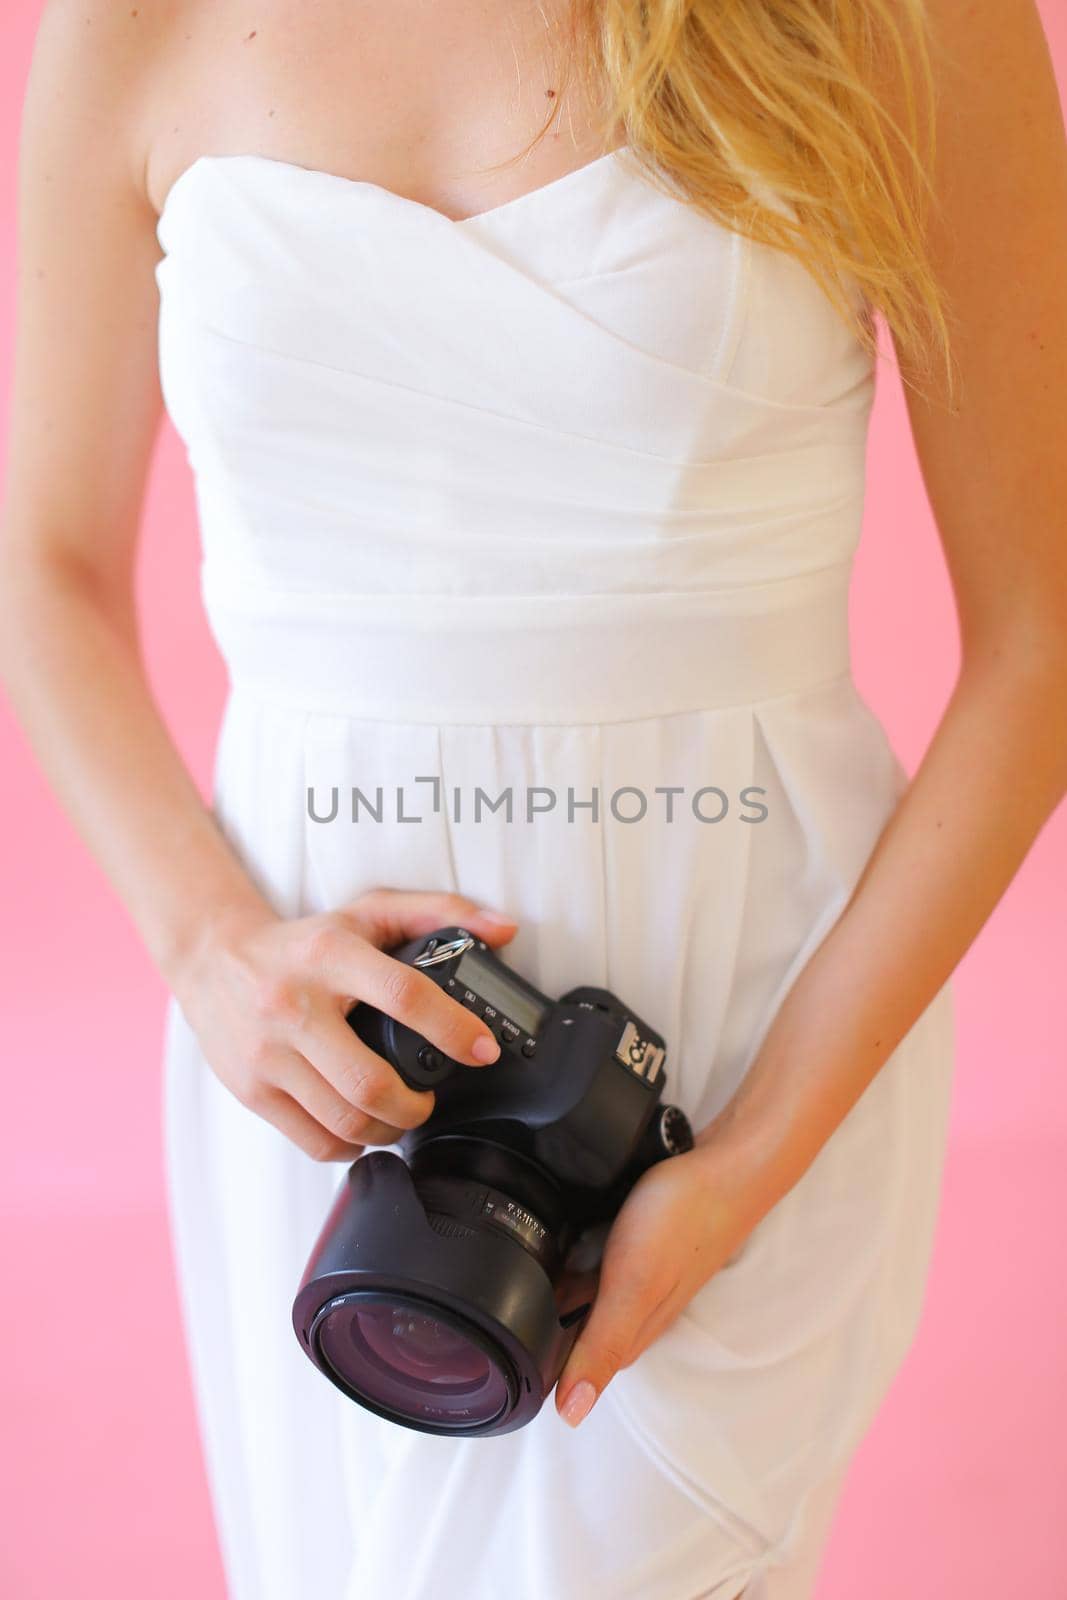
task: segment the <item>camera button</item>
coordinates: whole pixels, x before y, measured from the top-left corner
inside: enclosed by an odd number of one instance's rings
[[[524,1057],[530,1058],[536,1053],[536,1041],[532,1038],[526,1038],[521,1047],[521,1052]]]
[[[436,1071],[442,1066],[442,1059],[439,1053],[430,1046],[424,1045],[418,1049],[416,1058],[419,1065],[426,1071]]]

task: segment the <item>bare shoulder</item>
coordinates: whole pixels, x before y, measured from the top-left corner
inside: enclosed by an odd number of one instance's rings
[[[1059,88],[1039,5],[1033,0],[923,0],[929,31],[935,99],[928,235],[932,260],[946,294],[958,355],[968,363],[972,395],[1000,384],[996,376],[1042,325],[1060,338],[1067,308],[1062,263],[1067,246],[1067,143]],[[900,85],[882,82],[887,108],[900,124],[904,121]]]
[[[1052,55],[1037,0],[925,0],[931,35],[935,92],[935,149],[928,231],[931,260],[946,297],[960,390],[954,408],[907,391],[907,404],[923,474],[954,582],[966,639],[996,630],[1007,607],[1028,605],[1028,629],[1035,639],[1062,630],[1062,598],[1050,628],[1033,621],[1063,589],[1063,508],[1067,503],[1067,459],[1061,445],[1067,429],[1067,274],[1067,137]]]
[[[1037,0],[922,0],[930,46],[935,102],[937,164],[933,176],[941,203],[964,213],[973,197],[983,196],[984,221],[989,222],[988,203],[1000,188],[1007,196],[1020,194],[1019,184],[1031,193],[1059,180],[1064,168],[1065,139],[1062,110],[1050,49]],[[889,110],[903,125],[904,95],[896,77],[888,73],[881,80],[881,97]],[[897,0],[897,11],[902,24],[912,4]]]
[[[199,6],[191,0],[48,0],[41,12],[23,107],[18,155],[16,319],[4,525],[7,549],[46,544],[113,573],[135,539],[139,500],[161,407],[156,362],[157,291],[154,273],[159,257],[156,218],[145,184],[146,157],[160,114],[159,83],[175,40],[181,40]]]
[[[198,26],[205,9],[203,0],[45,0],[36,36],[24,110],[21,149],[23,171],[32,178],[51,162],[96,164],[97,170],[127,173],[133,186],[141,185],[169,62]]]
[[[1050,60],[1039,0],[917,0],[897,0],[887,9],[906,36],[916,10],[924,16],[935,78],[942,93],[951,101],[966,86],[995,95],[1000,87],[1012,92],[1018,72],[1037,57]],[[897,108],[902,104],[896,83],[887,77],[883,89]],[[1000,69],[1008,66],[1007,81]],[[995,60],[997,71],[988,70]]]

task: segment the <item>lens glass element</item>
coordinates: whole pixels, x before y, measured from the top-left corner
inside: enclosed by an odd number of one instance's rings
[[[340,1297],[318,1317],[314,1333],[320,1354],[345,1387],[383,1411],[438,1427],[468,1428],[493,1421],[506,1408],[511,1394],[502,1364],[492,1358],[488,1346],[457,1320],[422,1302],[356,1293]]]

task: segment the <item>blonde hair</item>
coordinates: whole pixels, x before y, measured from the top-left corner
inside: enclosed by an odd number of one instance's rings
[[[809,270],[873,358],[879,354],[873,311],[879,311],[896,338],[902,376],[930,375],[940,355],[949,397],[955,388],[947,300],[930,261],[926,231],[935,148],[933,51],[925,0],[575,0],[566,20],[565,76],[574,68],[591,89],[594,105],[607,100],[604,128],[623,128],[631,153],[655,183],[661,173],[684,199],[724,225],[793,255]],[[750,186],[755,176],[793,209],[785,214],[755,198]],[[901,128],[878,90],[888,83],[904,112]]]

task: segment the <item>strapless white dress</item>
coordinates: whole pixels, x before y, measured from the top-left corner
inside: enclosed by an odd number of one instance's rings
[[[726,1101],[747,1069],[786,990],[842,909],[907,778],[850,672],[847,594],[861,518],[874,365],[810,276],[796,261],[715,224],[645,179],[624,149],[488,213],[458,222],[380,187],[254,155],[201,157],[176,181],[159,222],[160,358],[165,400],[196,474],[206,610],[232,679],[217,760],[216,810],[226,834],[281,913],[293,916],[345,903],[372,885],[458,890],[521,920],[508,960],[550,995],[579,982],[610,986],[667,1037],[669,1094],[699,1126]],[[315,1164],[231,1098],[209,1071],[178,1008],[168,1014],[166,1122],[174,1236],[205,1449],[231,1595],[243,1600],[735,1600],[806,1598],[844,1471],[916,1333],[937,1214],[954,1051],[951,989],[946,984],[801,1180],[646,1354],[619,1374],[577,1432],[547,1404],[533,1423],[502,1438],[449,1440],[389,1425],[346,1400],[305,1359],[290,1327],[291,1300],[342,1169]]]

